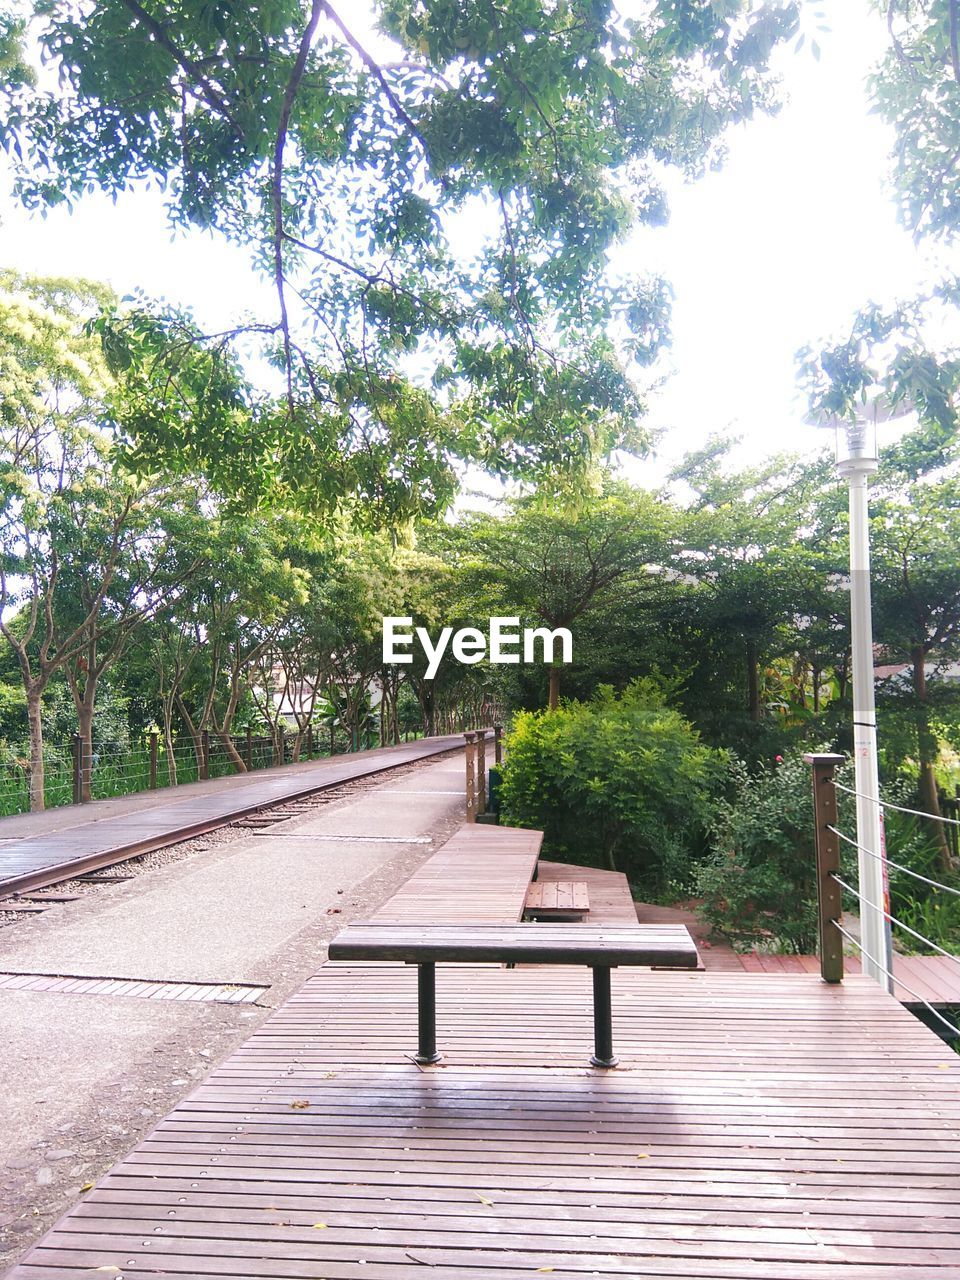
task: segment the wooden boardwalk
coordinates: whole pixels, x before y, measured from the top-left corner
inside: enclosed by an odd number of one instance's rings
[[[691,910],[632,903],[640,919],[653,923],[684,923],[696,938],[705,968],[736,972],[782,974],[820,974],[820,962],[817,956],[766,954],[755,951],[737,952],[727,944],[717,944],[708,939],[709,929]],[[925,1001],[936,1008],[960,1007],[960,957],[897,955],[893,956],[893,972],[896,980],[894,994],[902,1004],[920,1009]],[[860,960],[854,956],[844,956],[845,974],[856,975],[861,972]],[[598,877],[611,873],[594,872]]]
[[[269,805],[287,801],[391,767],[426,758],[464,745],[462,735],[424,739],[392,747],[348,754],[301,764],[220,779],[220,786],[189,784],[169,791],[145,793],[143,808],[114,817],[104,817],[96,803],[74,807],[75,822],[61,829],[40,830],[35,834],[21,834],[28,815],[11,819],[20,835],[4,841],[4,820],[0,818],[0,896],[53,883],[64,876],[65,867],[76,875],[198,834]]]
[[[522,914],[525,895],[536,865],[544,834],[537,831],[481,825],[465,825],[416,872],[371,918],[378,922],[482,924],[519,920]]]
[[[960,1059],[867,977],[828,987],[811,974],[618,970],[613,974],[615,1034],[621,1065],[611,1072],[591,1069],[590,973],[577,968],[446,965],[437,972],[438,1018],[445,1057],[440,1065],[421,1069],[409,1059],[416,1042],[416,972],[412,966],[328,964],[96,1185],[9,1275],[11,1280],[64,1280],[161,1275],[186,1280],[525,1280],[548,1271],[562,1280],[687,1277],[703,1280],[960,1280]],[[607,880],[611,908],[623,910],[622,894]],[[605,918],[591,886],[591,916]],[[461,876],[446,883],[462,903]]]
[[[584,1067],[591,1045],[589,974],[580,970],[447,967],[438,972],[439,1014],[446,1057],[442,1066],[419,1070],[407,1057],[415,1024],[415,974],[401,965],[326,967],[138,1146],[10,1274],[12,1280],[78,1280],[99,1274],[316,1280],[521,1280],[550,1269],[557,1277],[695,1277],[728,1280],[946,1280],[960,1275],[960,1060],[865,977],[831,988],[808,976],[617,971],[614,990],[620,1068],[603,1074]]]

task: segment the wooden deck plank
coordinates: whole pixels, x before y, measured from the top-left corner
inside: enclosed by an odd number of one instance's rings
[[[510,923],[521,920],[527,891],[536,868],[543,837],[541,832],[511,827],[466,824],[425,862],[410,878],[370,919],[376,923],[489,924]]]
[[[720,1280],[950,1280],[960,1276],[960,1060],[871,980],[854,976],[835,988],[806,973],[658,973],[619,969],[614,976],[615,1037],[622,1066],[604,1074],[583,1066],[591,1035],[588,973],[561,967],[503,969],[455,964],[438,972],[438,1019],[446,1057],[442,1066],[422,1070],[407,1059],[415,1036],[416,975],[406,965],[385,963],[327,966],[144,1139],[11,1273],[11,1280],[75,1280],[117,1266],[116,1276],[163,1273],[179,1278],[375,1280],[519,1280],[546,1268],[561,1277],[681,1277]]]

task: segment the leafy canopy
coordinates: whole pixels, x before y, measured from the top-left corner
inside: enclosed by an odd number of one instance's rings
[[[375,523],[398,523],[448,501],[460,460],[554,488],[584,475],[611,449],[645,447],[632,371],[653,359],[665,335],[670,294],[660,279],[613,277],[607,251],[637,222],[659,223],[667,213],[656,171],[671,164],[691,175],[720,158],[724,127],[776,105],[767,66],[772,49],[797,29],[796,0],[657,0],[627,19],[607,0],[372,0],[380,34],[368,35],[356,7],[343,12],[325,0],[266,0],[241,6],[217,0],[33,0],[40,54],[58,71],[57,87],[31,87],[16,56],[17,24],[0,18],[0,57],[7,73],[0,100],[0,139],[12,157],[18,193],[34,209],[75,202],[90,188],[117,194],[145,181],[162,185],[174,225],[210,227],[246,247],[276,287],[276,308],[235,333],[210,338],[183,317],[138,307],[102,332],[117,358],[139,363],[155,408],[131,432],[146,466],[187,449],[226,474],[238,435],[255,494],[272,484],[323,514],[339,495],[357,495]],[[217,429],[192,440],[165,373],[182,367],[182,340],[228,352],[253,332],[266,346],[282,372],[283,403],[218,407]]]

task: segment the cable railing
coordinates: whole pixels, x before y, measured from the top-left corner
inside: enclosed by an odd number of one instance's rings
[[[940,822],[946,825],[960,827],[960,820],[949,818],[943,815],[933,814],[899,805],[889,801],[878,801],[881,808],[895,811],[922,818]],[[854,797],[873,801],[877,799],[833,780],[836,789]]]
[[[960,1029],[925,997],[892,971],[896,965],[872,954],[857,935],[843,926],[843,894],[854,899],[866,912],[876,912],[894,929],[901,931],[926,948],[944,958],[957,968],[956,1004],[960,1006],[960,957],[896,914],[887,900],[881,905],[870,900],[841,873],[841,846],[846,846],[925,886],[936,894],[942,893],[960,897],[960,888],[946,883],[863,845],[839,828],[837,793],[875,801],[880,807],[922,819],[951,823],[956,820],[940,815],[927,813],[890,801],[868,796],[836,780],[835,772],[843,757],[823,754],[805,756],[813,770],[814,807],[821,973],[825,981],[835,983],[843,979],[843,941],[859,952],[865,968],[884,977],[891,992],[898,988],[908,994],[932,1016],[955,1040],[960,1041]]]

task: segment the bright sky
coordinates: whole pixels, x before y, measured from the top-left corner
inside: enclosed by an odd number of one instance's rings
[[[694,184],[674,183],[671,193],[672,219],[667,229],[640,231],[622,252],[671,279],[676,293],[670,379],[651,401],[650,424],[667,429],[656,460],[629,467],[638,483],[657,482],[671,463],[718,431],[744,437],[736,457],[757,459],[784,449],[815,450],[822,437],[802,424],[804,406],[797,396],[794,354],[801,346],[845,332],[855,311],[868,300],[883,302],[913,293],[931,274],[930,252],[917,250],[897,219],[884,185],[891,135],[868,112],[864,79],[885,48],[886,27],[865,0],[821,0],[829,31],[819,36],[823,58],[785,50],[779,61],[791,102],[777,117],[753,122],[732,134],[726,167]],[[0,264],[38,273],[83,275],[109,281],[121,295],[139,286],[149,294],[192,305],[204,325],[228,328],[246,311],[271,314],[276,305],[271,287],[254,276],[243,251],[200,233],[171,239],[159,193],[141,192],[113,204],[97,196],[87,197],[73,215],[28,216],[11,202],[0,178]]]

